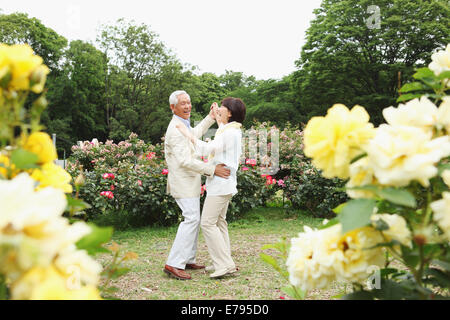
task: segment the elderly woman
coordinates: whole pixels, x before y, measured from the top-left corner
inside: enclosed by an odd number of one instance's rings
[[[241,128],[245,117],[246,109],[245,105],[241,99],[237,98],[225,98],[221,103],[220,109],[216,104],[214,108],[216,120],[219,127],[213,141],[206,143],[194,137],[186,126],[177,125],[177,127],[195,146],[198,153],[204,156],[208,156],[208,160],[214,164],[224,163],[230,170],[230,174],[229,178],[222,178],[218,176],[214,176],[208,177],[205,184],[207,195],[204,203],[201,220],[201,227],[204,237],[213,265],[214,272],[210,276],[212,279],[236,272],[236,266],[231,256],[230,241],[228,233],[228,226],[226,220],[226,215],[229,203],[233,195],[237,193],[237,182],[236,173],[238,169],[242,148],[241,142],[242,138]]]

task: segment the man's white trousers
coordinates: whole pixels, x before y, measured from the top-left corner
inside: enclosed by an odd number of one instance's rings
[[[182,212],[184,219],[184,221],[180,223],[176,236],[169,254],[166,264],[173,267],[181,269],[185,269],[186,264],[191,264],[195,263],[195,260],[197,249],[198,236],[200,227],[200,197],[195,198],[175,199]]]

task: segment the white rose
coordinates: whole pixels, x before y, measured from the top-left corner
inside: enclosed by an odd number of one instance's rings
[[[438,121],[438,125],[442,127],[442,128],[446,130],[447,134],[450,134],[450,96],[445,96],[440,106],[439,107],[437,117]]]
[[[371,140],[365,148],[368,155],[368,164],[373,170],[375,176],[380,184],[384,185],[399,186],[407,186],[413,179],[419,182],[426,188],[429,184],[429,179],[435,176],[438,171],[435,165],[441,158],[446,157],[450,155],[450,140],[449,136],[444,136],[431,140],[431,133],[427,133],[420,129],[415,127],[403,126],[392,126],[383,124],[377,128],[375,137]]]
[[[434,72],[437,77],[441,72],[450,70],[450,44],[448,44],[445,50],[442,50],[435,53],[431,56],[432,61],[429,65],[429,68]]]
[[[430,205],[434,213],[433,218],[437,223],[444,233],[447,239],[450,241],[450,192],[443,192],[442,196],[444,197],[440,200],[434,201]]]
[[[417,98],[407,102],[406,104],[399,104],[398,108],[390,107],[383,109],[383,115],[388,124],[395,126],[398,125],[411,126],[420,128],[426,131],[432,131],[437,122],[438,116],[438,109],[427,97],[423,96],[419,99]]]
[[[388,241],[396,240],[402,244],[411,247],[412,236],[411,232],[407,226],[406,220],[403,217],[396,214],[377,214],[372,217],[372,222],[374,223],[380,219],[387,223],[389,229],[381,231]]]

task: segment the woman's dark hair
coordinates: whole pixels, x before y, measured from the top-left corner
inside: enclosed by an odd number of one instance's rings
[[[231,112],[231,116],[229,120],[229,122],[235,121],[241,123],[244,121],[246,112],[246,107],[243,101],[239,98],[236,98],[228,97],[224,99],[223,99],[221,103],[221,105],[227,108]]]

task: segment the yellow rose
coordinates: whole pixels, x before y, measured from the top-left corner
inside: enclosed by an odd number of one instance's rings
[[[363,107],[359,106],[354,106],[351,111],[345,106],[341,104],[337,104],[329,109],[326,117],[313,117],[308,123],[305,129],[304,134],[305,155],[312,158],[312,161],[315,166],[323,171],[323,175],[328,178],[338,177],[344,179],[349,178],[349,166],[352,159],[363,153],[361,148],[370,138],[374,136],[374,127],[369,121],[369,115]]]
[[[380,219],[384,221],[388,225],[389,229],[381,231],[386,238],[387,242],[388,241],[396,240],[405,246],[412,247],[412,234],[407,225],[406,221],[403,217],[396,214],[376,214],[371,219],[373,223],[374,223]]]
[[[286,263],[288,267],[289,277],[291,284],[298,286],[303,290],[320,289],[329,287],[333,281],[339,281],[362,282],[367,279],[372,266],[382,266],[385,261],[382,248],[372,248],[377,244],[383,242],[381,235],[374,229],[370,227],[361,228],[348,232],[342,236],[341,232],[342,226],[338,224],[331,227],[320,230],[313,230],[305,226],[305,232],[298,235],[300,237],[291,239],[291,246],[288,258]]]
[[[4,44],[0,44],[0,70],[4,70],[8,66],[11,77],[8,86],[9,89],[17,91],[22,90],[30,90],[30,78],[33,72],[44,63],[42,58],[33,54],[33,49],[27,44],[12,45],[10,46]],[[38,92],[39,85],[34,89]],[[46,69],[40,69],[45,73]],[[45,82],[44,78],[43,82]]]
[[[33,132],[28,138],[24,146],[25,150],[32,152],[38,155],[39,158],[38,163],[42,164],[53,161],[57,159],[57,155],[56,150],[53,144],[52,140],[48,134],[43,132]]]
[[[368,158],[364,157],[350,165],[350,178],[346,185],[347,188],[358,187],[368,185],[377,185],[378,182],[374,175],[373,171],[368,165]],[[347,189],[346,192],[350,198],[373,198],[376,196],[373,192],[365,190],[357,190]]]
[[[27,272],[20,278],[11,285],[11,295],[13,300],[86,300],[101,299],[99,292],[94,286],[88,286],[77,288],[70,288],[70,279],[64,277],[55,267],[51,266],[46,268],[37,267],[33,268]]]
[[[37,190],[47,187],[52,187],[63,190],[66,193],[70,193],[74,190],[70,184],[72,177],[65,170],[51,162],[49,162],[41,166],[41,168],[33,170],[31,177],[35,180],[40,182],[37,188]]]

